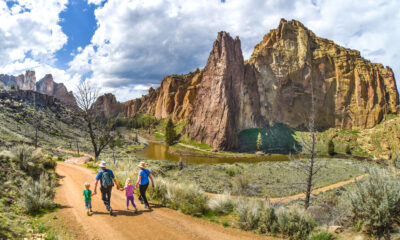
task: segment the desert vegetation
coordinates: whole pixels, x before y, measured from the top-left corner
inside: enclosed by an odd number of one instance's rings
[[[0,180],[2,183],[0,186],[0,208],[1,212],[0,217],[0,239],[14,239],[26,236],[29,232],[33,233],[38,232],[34,225],[35,221],[32,220],[35,215],[54,209],[56,206],[53,201],[55,194],[55,186],[57,182],[57,178],[54,170],[57,162],[51,156],[43,154],[41,150],[25,145],[17,145],[9,149],[1,149],[0,156],[0,166],[2,170],[0,173]]]

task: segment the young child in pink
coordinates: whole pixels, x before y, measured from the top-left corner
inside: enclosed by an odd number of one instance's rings
[[[132,184],[132,183],[130,178],[128,178],[125,183],[125,187],[122,189],[120,190],[126,192],[126,200],[127,210],[129,210],[129,201],[130,201],[135,209],[136,212],[137,210],[136,206],[134,202],[134,197],[133,190],[137,188]]]

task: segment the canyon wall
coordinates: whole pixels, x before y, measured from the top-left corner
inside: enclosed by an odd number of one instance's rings
[[[184,132],[197,141],[206,143],[218,149],[232,149],[238,147],[237,137],[240,131],[250,128],[267,126],[279,122],[297,129],[305,129],[311,113],[311,98],[315,98],[316,126],[319,130],[335,127],[345,129],[359,129],[372,128],[382,120],[386,114],[398,114],[399,97],[393,71],[389,68],[369,61],[361,57],[359,52],[339,46],[332,41],[318,37],[297,20],[287,21],[282,19],[277,29],[271,30],[255,48],[248,61],[243,60],[239,37],[233,39],[227,32],[220,32],[214,44],[205,68],[186,75],[166,76],[157,90],[150,89],[149,94],[125,103],[125,116],[132,116],[138,111],[150,113],[159,119],[171,116],[175,122],[188,120]]]

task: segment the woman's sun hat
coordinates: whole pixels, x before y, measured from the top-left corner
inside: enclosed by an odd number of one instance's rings
[[[101,167],[107,167],[107,163],[105,161],[101,161],[99,165]]]
[[[138,166],[140,168],[144,168],[142,169],[146,168],[145,162],[140,162]]]

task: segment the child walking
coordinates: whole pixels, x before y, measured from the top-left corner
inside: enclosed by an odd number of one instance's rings
[[[86,212],[87,210],[87,215],[90,216],[90,214],[92,211],[91,197],[96,194],[93,193],[92,195],[92,191],[90,189],[90,184],[87,182],[84,184],[85,188],[83,192],[85,204]]]
[[[127,210],[129,210],[129,201],[130,201],[135,209],[135,213],[137,210],[136,206],[134,202],[134,197],[133,190],[137,188],[133,185],[132,186],[132,182],[130,178],[127,178],[125,183],[125,187],[120,191],[124,191],[125,189],[126,196],[126,200]]]

